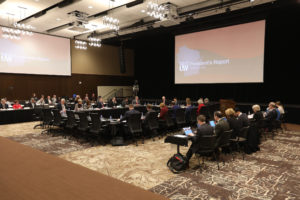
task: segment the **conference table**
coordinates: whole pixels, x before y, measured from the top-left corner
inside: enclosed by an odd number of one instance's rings
[[[17,110],[0,110],[0,124],[9,124],[14,123],[29,122],[34,121],[34,116],[35,110],[33,109],[21,109]]]

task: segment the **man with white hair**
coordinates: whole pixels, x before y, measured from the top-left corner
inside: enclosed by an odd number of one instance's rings
[[[8,109],[8,104],[6,104],[6,101],[3,97],[1,100],[0,109]]]
[[[269,121],[272,121],[276,119],[277,117],[276,104],[274,102],[270,102],[268,108],[265,118]]]

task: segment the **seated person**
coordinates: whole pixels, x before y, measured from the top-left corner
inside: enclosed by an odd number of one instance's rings
[[[204,104],[205,106],[209,106],[210,104],[209,99],[207,98],[204,99]]]
[[[45,99],[45,104],[52,104],[52,101],[50,96],[47,96],[46,101]]]
[[[97,104],[97,108],[104,108],[104,104],[103,99],[101,96],[99,96]]]
[[[122,106],[125,107],[129,105],[128,97],[126,97],[122,102]]]
[[[276,106],[274,102],[270,102],[268,106],[265,118],[269,121],[271,121],[276,120],[277,116]]]
[[[249,121],[248,117],[246,113],[242,113],[238,107],[237,107],[233,110],[235,110],[235,115],[237,118],[237,119],[242,121],[242,126],[245,127],[249,126]]]
[[[86,96],[84,100],[81,102],[84,104],[86,104],[87,101],[90,101],[88,96]]]
[[[179,105],[176,97],[173,98],[174,104],[175,105]]]
[[[166,117],[168,113],[168,107],[166,106],[164,105],[166,104],[160,103],[160,113],[158,118],[160,119],[158,120],[166,120]]]
[[[188,97],[186,101],[185,117],[186,122],[188,122],[188,124],[191,120],[191,116],[192,110],[193,108],[191,104],[191,101]]]
[[[146,109],[147,109],[147,113],[145,114],[145,118],[143,122],[143,123],[146,127],[149,119],[149,116],[151,112],[156,112],[152,109],[152,105],[151,104],[147,104]]]
[[[75,107],[74,111],[77,112],[84,110],[83,109],[83,103],[81,99],[78,99],[78,103],[74,105],[76,106]]]
[[[90,98],[91,102],[96,102],[96,98],[97,99],[94,92],[93,94],[92,92],[91,100]]]
[[[52,103],[55,104],[58,102],[57,99],[56,95],[54,94],[51,100],[52,100]]]
[[[36,107],[36,103],[34,99],[35,98],[31,98],[29,104],[28,102],[27,106],[34,109]]]
[[[162,96],[162,103],[165,103],[163,104],[168,105],[168,101],[167,101],[165,96]]]
[[[84,109],[88,109],[89,110],[93,109],[92,104],[91,106],[91,101],[90,100],[86,100],[85,104],[83,106]]]
[[[6,102],[7,101],[3,98],[4,99],[1,99],[0,109],[8,109],[9,106],[8,105]]]
[[[253,105],[252,107],[253,113],[254,111],[253,117],[254,118],[252,118],[254,122],[256,122],[264,119],[263,112],[262,114],[261,109],[259,105]]]
[[[206,117],[203,115],[199,115],[197,118],[197,130],[196,134],[192,133],[189,134],[189,136],[192,136],[192,143],[186,155],[187,159],[187,163],[189,163],[189,161],[193,154],[197,151],[199,147],[198,143],[202,136],[210,136],[214,135],[214,129],[210,125],[206,124]]]
[[[66,111],[67,109],[67,107],[65,103],[65,99],[63,97],[60,102],[57,106],[58,111],[59,110],[62,117],[67,117]]]
[[[75,99],[74,100],[75,104],[77,104],[79,99],[81,99],[80,96],[81,95],[76,95]]]
[[[275,103],[277,108],[281,115],[285,113],[283,106],[280,101],[278,101]]]
[[[140,105],[140,101],[138,95],[137,97],[136,95],[134,100],[132,100],[132,104],[135,105]]]
[[[38,99],[36,95],[36,93],[33,93],[31,98],[34,98],[35,101],[39,100]]]
[[[133,105],[131,103],[129,106],[129,110],[125,112],[124,116],[117,121],[125,121],[126,120],[127,121],[129,117],[133,114],[136,114],[141,113],[139,111],[135,110]]]
[[[214,131],[217,138],[218,141],[218,139],[224,131],[226,131],[230,130],[230,126],[225,117],[223,117],[222,113],[219,111],[215,111],[214,114],[215,125],[215,129]]]
[[[13,109],[16,109],[14,110],[18,109],[22,109],[22,106],[20,105],[18,100],[15,100],[14,102]]]
[[[201,108],[204,106],[205,106],[203,102],[203,99],[201,98],[196,102],[198,102],[197,115],[197,117],[200,113]]]
[[[45,103],[44,95],[42,95],[40,99],[35,103],[38,105],[44,105]]]
[[[176,119],[176,111],[181,107],[177,104],[175,104],[175,101],[172,101],[171,104],[173,112],[172,113],[172,118],[174,122]]]
[[[235,111],[231,108],[229,108],[225,110],[225,112],[226,118],[228,122],[230,127],[233,131],[231,138],[236,138],[239,134],[239,133],[243,126],[242,125],[242,121],[237,119],[235,116]]]
[[[111,101],[109,103],[109,107],[113,107],[112,108],[117,106],[118,105],[117,102],[116,97],[113,97]]]

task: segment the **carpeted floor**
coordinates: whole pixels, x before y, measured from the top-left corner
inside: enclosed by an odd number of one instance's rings
[[[220,170],[218,170],[215,162],[206,160],[202,174],[199,169],[197,170],[193,169],[198,163],[194,156],[191,160],[190,169],[183,173],[176,175],[171,173],[166,166],[166,162],[176,151],[176,146],[163,143],[163,139],[153,141],[147,139],[145,144],[141,144],[137,147],[134,145],[115,147],[111,145],[92,147],[86,144],[82,144],[60,137],[53,137],[46,135],[40,135],[41,130],[33,130],[34,123],[26,123],[22,124],[6,125],[0,127],[0,135],[48,153],[56,155],[71,162],[78,164],[96,171],[116,178],[167,197],[171,199],[243,199],[247,200],[256,199],[300,199],[300,133],[292,130],[300,131],[299,126],[288,126],[291,130],[283,134],[277,134],[274,140],[270,139],[261,143],[261,151],[246,156],[244,162],[240,154],[233,162],[230,156],[227,157],[227,161],[225,165],[220,164]],[[181,151],[183,154],[188,150],[182,146]]]

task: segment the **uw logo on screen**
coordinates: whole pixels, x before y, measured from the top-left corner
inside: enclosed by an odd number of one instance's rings
[[[187,65],[179,65],[179,71],[188,71],[189,66]]]

